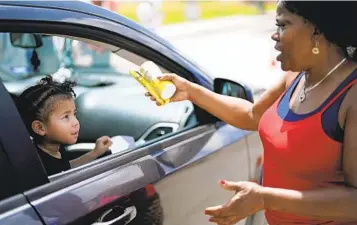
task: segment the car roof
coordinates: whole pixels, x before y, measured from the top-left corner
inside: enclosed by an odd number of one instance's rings
[[[24,6],[37,8],[52,9],[56,9],[69,11],[81,13],[102,18],[110,21],[116,23],[120,24],[136,31],[146,36],[159,42],[166,47],[172,51],[177,53],[181,55],[188,62],[197,69],[201,71],[200,77],[212,84],[213,78],[208,72],[203,70],[202,66],[197,65],[197,63],[190,59],[175,47],[169,42],[152,31],[137,23],[117,13],[98,6],[92,4],[83,0],[72,0],[56,1],[52,0],[44,1],[45,0],[38,1],[24,0],[4,1],[0,0],[0,5],[17,6]]]
[[[150,30],[131,20],[119,14],[103,8],[84,1],[76,0],[66,1],[30,1],[26,0],[16,1],[0,1],[0,5],[22,6],[26,6],[39,8],[54,9],[59,9],[82,13],[94,16],[100,17],[103,19],[111,20],[112,21],[131,28],[152,38],[158,41],[171,49],[175,49],[169,42],[161,37]]]

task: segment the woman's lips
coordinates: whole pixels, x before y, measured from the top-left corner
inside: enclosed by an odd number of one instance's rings
[[[279,45],[276,44],[274,47],[274,49],[280,52],[281,52],[281,47],[280,49]]]
[[[276,58],[277,61],[281,61],[281,57],[282,53],[281,48],[279,46],[275,45],[274,48],[274,49],[278,51],[279,53]]]

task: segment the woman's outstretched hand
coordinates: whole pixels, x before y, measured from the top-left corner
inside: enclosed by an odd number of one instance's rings
[[[189,95],[190,95],[189,91],[192,85],[192,83],[185,79],[175,74],[163,74],[163,76],[159,77],[159,80],[165,81],[169,81],[173,82],[176,87],[176,91],[174,95],[170,100],[170,102],[175,102],[180,101],[189,100]],[[159,105],[161,104],[155,100],[157,99],[155,99],[148,91],[145,95],[148,97],[150,97],[152,101],[156,101],[156,104]]]
[[[264,203],[263,198],[261,192],[263,187],[253,182],[248,182],[244,181],[242,182],[220,181],[221,187],[228,191],[233,191],[237,193],[228,201],[224,204],[206,208],[205,214],[211,216],[209,220],[211,222],[213,222],[219,225],[232,225],[249,216],[260,210],[264,209]]]

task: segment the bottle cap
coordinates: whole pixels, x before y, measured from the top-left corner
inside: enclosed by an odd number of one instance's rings
[[[141,72],[142,70],[147,78],[148,79],[153,80],[153,79],[158,77],[162,75],[162,73],[160,69],[154,62],[150,61],[145,61],[141,66]]]
[[[169,99],[174,95],[176,91],[176,87],[175,85],[171,83],[166,83],[161,93],[161,98],[165,100],[168,99]]]

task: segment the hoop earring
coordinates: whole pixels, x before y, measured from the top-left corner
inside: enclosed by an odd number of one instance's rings
[[[318,45],[319,47],[319,42],[317,41],[315,42],[315,46],[316,47],[312,48],[312,53],[316,55],[319,54],[319,50]]]

